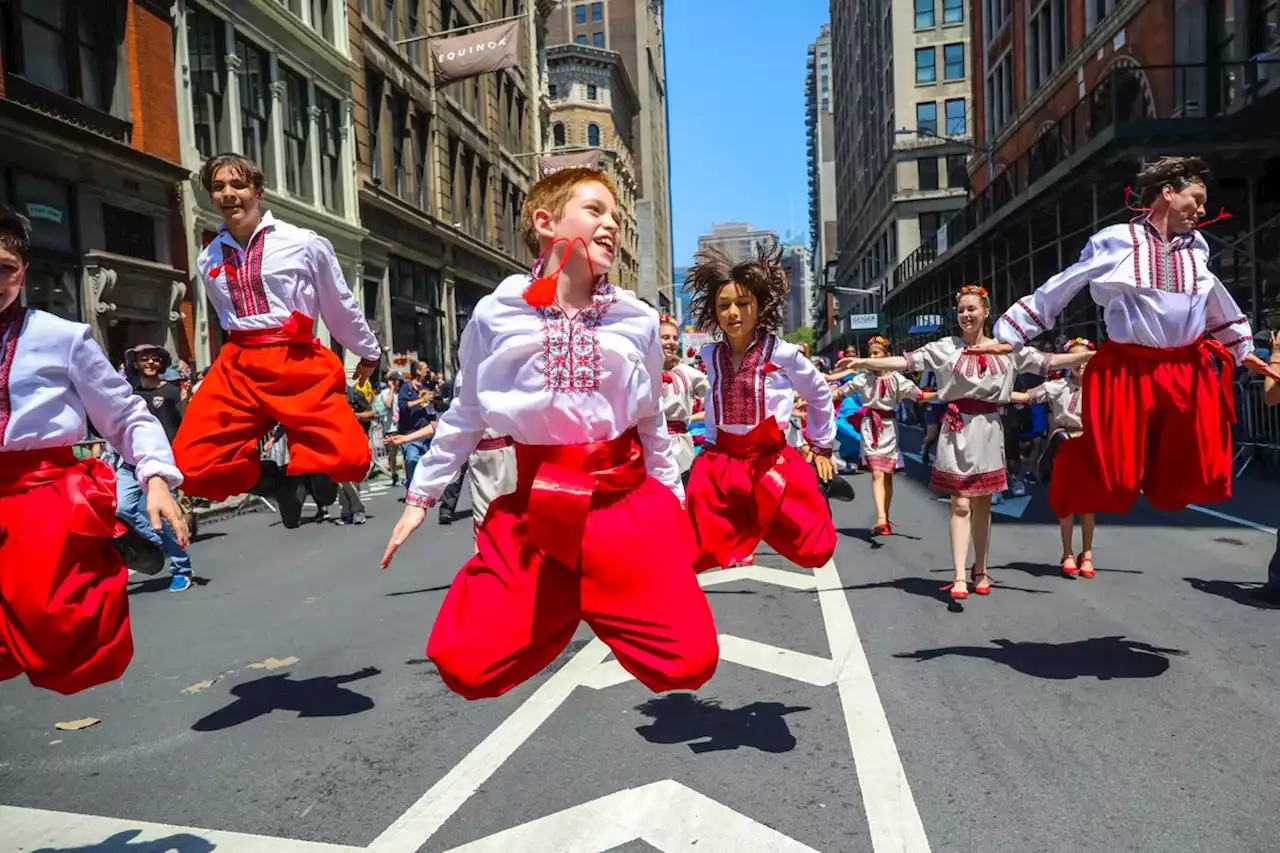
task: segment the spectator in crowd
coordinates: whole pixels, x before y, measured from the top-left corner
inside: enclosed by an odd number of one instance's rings
[[[388,440],[397,432],[399,413],[397,400],[399,391],[404,381],[403,375],[397,371],[390,371],[383,386],[373,401],[373,406],[376,418],[381,423],[384,439],[387,445],[387,463],[391,478],[391,483],[394,487],[399,484],[399,447]]]
[[[358,483],[343,482],[339,484],[339,498],[341,505],[341,513],[338,524],[364,524],[367,520],[365,507],[360,496]],[[373,407],[358,383],[353,381],[347,388],[346,392],[349,404],[367,436],[375,416]],[[367,378],[363,384],[369,384]]]
[[[1264,603],[1280,606],[1280,533],[1278,533],[1276,549],[1269,563],[1267,581],[1263,586],[1250,592],[1254,598]],[[1268,376],[1264,382],[1264,402],[1270,406],[1280,405],[1280,384]],[[1271,332],[1271,347],[1268,353],[1268,363],[1273,369],[1280,370],[1280,332]]]
[[[148,410],[160,423],[171,443],[181,423],[185,397],[177,379],[170,381],[162,378],[167,375],[179,376],[172,368],[172,358],[164,348],[150,344],[133,347],[125,354],[124,373],[135,394],[146,402]],[[172,575],[169,592],[184,592],[192,586],[193,567],[189,552],[181,543],[172,526],[166,521],[158,532],[150,522],[146,496],[136,476],[135,469],[120,458],[116,471],[117,517],[149,540],[161,546],[169,562]]]
[[[411,483],[418,460],[426,453],[431,435],[434,431],[427,432],[426,428],[432,424],[436,415],[433,405],[436,390],[430,383],[431,370],[425,362],[417,362],[413,365],[411,381],[403,384],[398,394],[399,423],[398,434],[402,440],[393,442],[403,449],[406,477],[406,484]],[[416,435],[411,439],[405,436]]]

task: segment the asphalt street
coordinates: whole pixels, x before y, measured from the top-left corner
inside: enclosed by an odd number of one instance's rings
[[[1274,550],[1274,510],[1255,501],[1217,508],[1255,526],[1199,512],[1161,513],[1142,508],[1099,524],[1096,580],[1060,578],[1056,527],[1037,488],[996,517],[991,597],[951,606],[942,588],[949,577],[945,505],[927,490],[915,463],[896,489],[897,536],[873,540],[869,478],[854,477],[857,501],[833,506],[841,541],[833,566],[805,573],[763,548],[754,571],[703,578],[722,637],[722,661],[714,679],[697,693],[655,697],[619,669],[585,627],[552,668],[496,701],[468,702],[448,692],[424,655],[424,641],[451,577],[472,550],[470,522],[425,526],[386,573],[376,563],[401,507],[391,492],[370,499],[371,522],[363,527],[308,524],[290,532],[261,512],[208,525],[193,549],[201,585],[181,595],[159,591],[154,581],[135,584],[131,600],[137,656],[123,680],[69,698],[37,691],[21,679],[0,684],[0,851],[79,853],[372,850],[376,853],[515,851],[867,851],[1228,853],[1275,850],[1280,798],[1280,666],[1280,614],[1247,598]],[[91,717],[101,722],[78,731],[59,731],[54,724]]]

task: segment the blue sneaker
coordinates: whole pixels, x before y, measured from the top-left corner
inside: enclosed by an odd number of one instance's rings
[[[192,585],[192,579],[190,574],[182,573],[173,575],[168,591],[171,592],[181,592],[189,589]]]

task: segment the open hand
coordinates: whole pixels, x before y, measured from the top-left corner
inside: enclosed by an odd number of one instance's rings
[[[411,506],[406,506],[401,518],[396,524],[385,552],[381,560],[381,569],[386,570],[400,546],[404,544],[412,533],[422,524],[426,517],[426,508]]]
[[[834,371],[845,370],[858,370],[863,369],[862,362],[865,360],[855,357],[846,357],[838,361],[833,369]]]
[[[820,455],[814,455],[813,462],[817,473],[819,477],[823,482],[827,482],[831,481],[835,474],[834,462],[830,456]]]
[[[371,377],[376,365],[362,361],[357,364],[352,373],[352,378],[356,384],[362,384]]]
[[[1257,375],[1263,376],[1280,383],[1280,373],[1273,367],[1254,353],[1249,353],[1243,360],[1241,364]]]
[[[162,530],[164,521],[168,521],[172,528],[179,544],[185,549],[189,543],[189,533],[181,512],[164,478],[159,476],[151,476],[147,482],[147,510],[152,527],[157,531]]]

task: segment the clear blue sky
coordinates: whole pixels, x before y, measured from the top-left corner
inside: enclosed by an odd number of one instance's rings
[[[806,50],[830,15],[828,0],[670,0],[664,5],[670,132],[671,188],[675,266],[689,264],[700,234],[707,233],[714,222],[744,221],[785,234],[792,228],[808,237],[808,188],[805,117]]]

